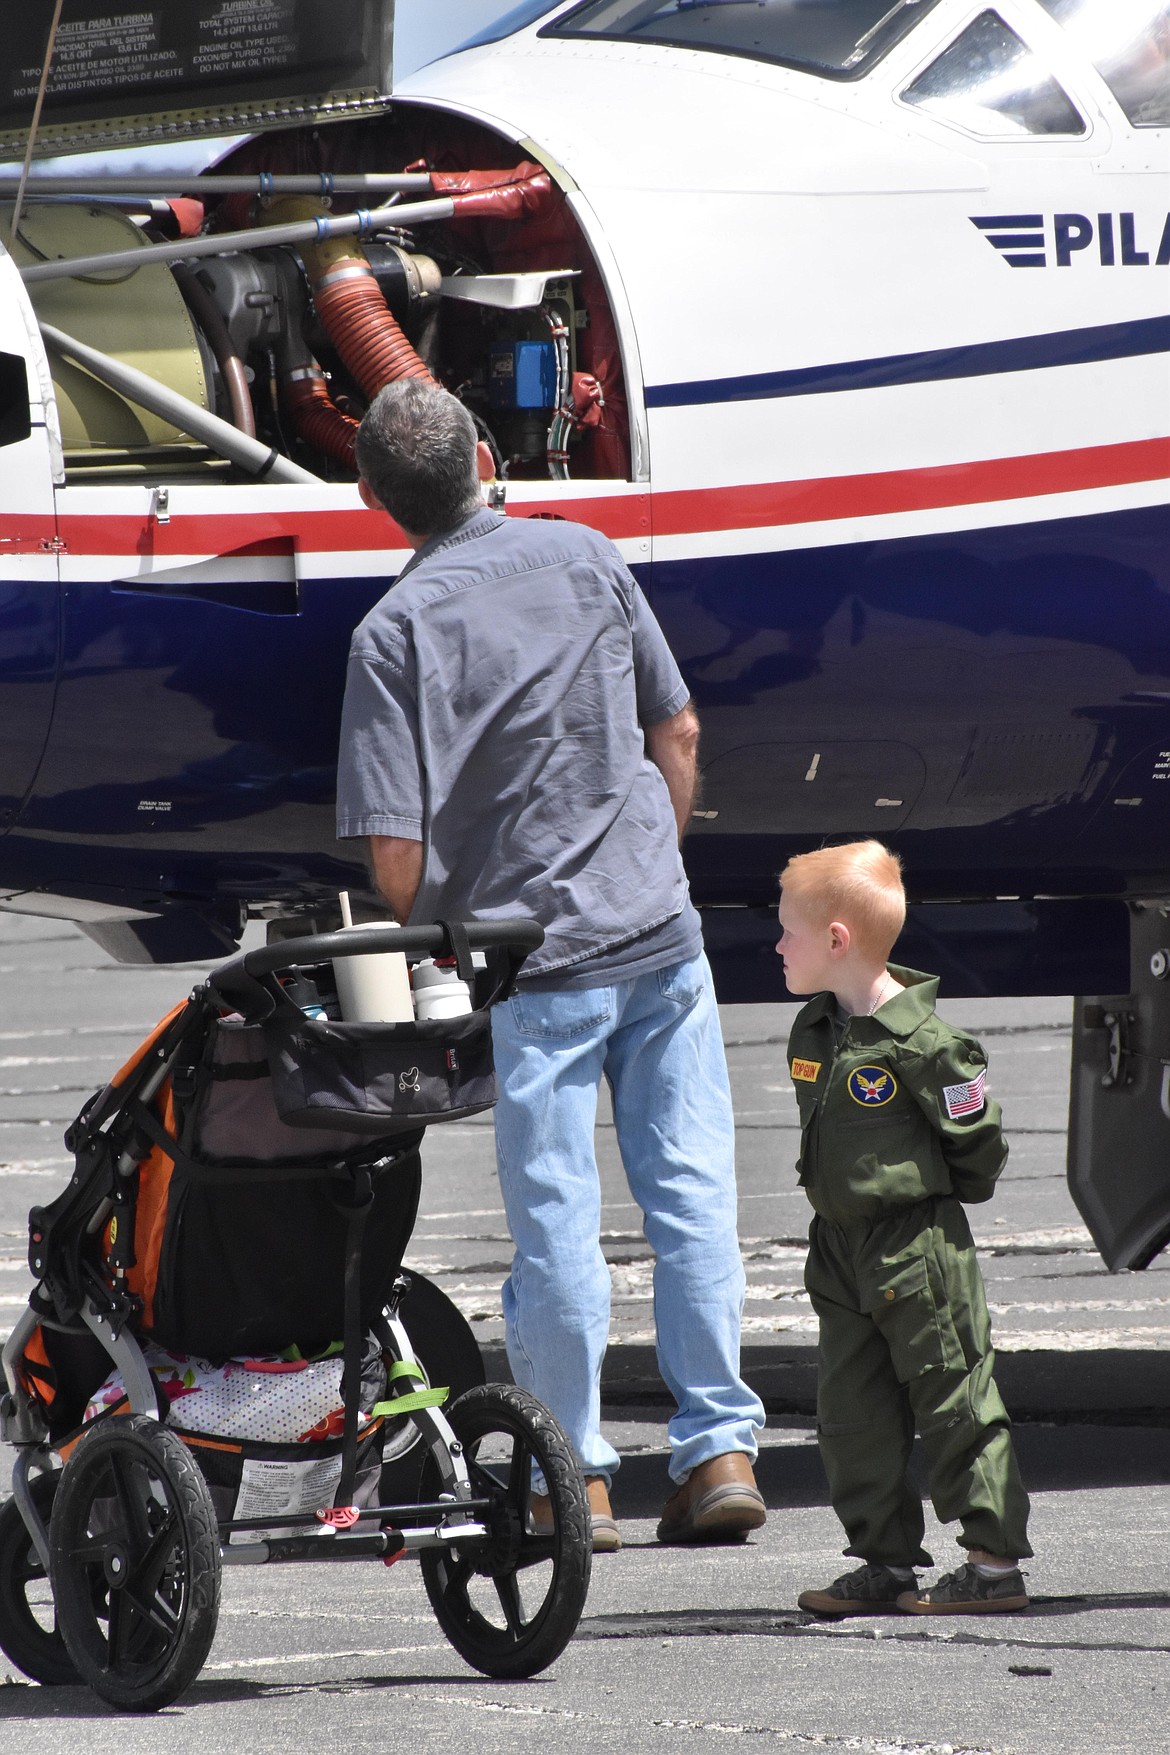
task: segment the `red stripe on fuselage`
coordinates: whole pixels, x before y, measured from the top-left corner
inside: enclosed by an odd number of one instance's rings
[[[360,508],[315,511],[305,510],[266,511],[260,506],[256,511],[185,515],[179,506],[167,524],[159,524],[152,516],[63,512],[59,523],[70,552],[98,555],[148,554],[152,556],[242,553],[258,556],[287,554],[294,548],[303,552],[354,552],[402,549],[408,545],[397,525],[385,515]],[[587,497],[570,501],[572,519],[595,527],[615,539],[649,535],[650,516],[649,493],[633,496]],[[547,516],[563,517],[560,500],[547,508]],[[521,516],[539,516],[546,512],[543,502]],[[149,548],[143,545],[144,534],[149,534]]]
[[[1076,450],[870,474],[653,495],[654,535],[659,536],[817,522],[1017,499],[1155,480],[1170,476],[1170,437]]]
[[[617,540],[648,536],[652,519],[656,537],[820,522],[1028,498],[1170,478],[1170,437],[1105,446],[903,470],[783,482],[610,496],[572,496],[572,486],[555,502],[513,502],[513,516],[571,517]],[[239,553],[260,556],[291,553],[370,552],[407,546],[398,529],[387,516],[362,509],[265,511],[262,507],[246,512],[183,515],[179,508],[165,525],[148,516],[63,512],[58,529],[72,555],[161,557]],[[12,513],[0,515],[0,558],[6,532],[53,534],[53,520]]]

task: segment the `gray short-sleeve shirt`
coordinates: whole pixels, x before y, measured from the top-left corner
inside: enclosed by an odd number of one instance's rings
[[[524,966],[529,978],[622,962],[621,946],[643,965],[647,946],[693,955],[701,940],[678,848],[675,819],[664,777],[646,755],[642,728],[668,719],[686,704],[689,692],[649,605],[612,544],[593,530],[567,521],[506,519],[484,508],[450,534],[430,541],[356,630],[351,646],[341,736],[336,827],[340,837],[385,835],[425,842],[424,870],[411,920],[532,914],[546,928],[545,946]]]

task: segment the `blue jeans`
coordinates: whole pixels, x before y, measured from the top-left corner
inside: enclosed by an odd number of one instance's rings
[[[655,1255],[654,1306],[659,1371],[679,1406],[669,1425],[671,1478],[678,1482],[711,1457],[738,1450],[753,1458],[764,1408],[739,1375],[740,1322],[746,1281],[737,1236],[733,1121],[725,1058],[711,974],[704,956],[654,972],[593,989],[519,993],[492,1011],[494,1048],[501,1092],[494,1125],[500,1183],[516,1254],[503,1294],[508,1356],[516,1381],[539,1397],[562,1423],[585,1471],[609,1479],[620,1459],[600,1432],[600,1379],[609,1330],[611,1282],[600,1244],[600,1188],[594,1148],[597,1094],[603,1074],[611,1086],[618,1143],[631,1193],[643,1212],[645,1234]]]

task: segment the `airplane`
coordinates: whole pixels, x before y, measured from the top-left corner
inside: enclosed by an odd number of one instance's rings
[[[249,917],[277,935],[335,924],[339,889],[376,908],[359,847],[333,838],[335,747],[349,633],[407,558],[400,531],[360,503],[352,463],[353,424],[383,381],[426,372],[463,398],[498,460],[493,498],[511,517],[578,518],[611,536],[649,596],[687,677],[703,726],[703,789],[684,851],[723,1000],[785,998],[773,945],[777,874],[789,855],[828,840],[874,834],[902,854],[913,905],[898,959],[940,972],[944,997],[1076,993],[1069,1145],[1070,1188],[1109,1267],[1143,1267],[1170,1239],[1170,215],[1170,7],[1165,0],[534,0],[391,90],[391,0],[202,0],[150,11],[124,0],[64,0],[30,0],[7,22],[0,155],[25,167],[0,185],[0,907],[71,918],[116,957],[175,962],[231,949]],[[29,171],[45,155],[246,132],[208,172],[100,179]]]

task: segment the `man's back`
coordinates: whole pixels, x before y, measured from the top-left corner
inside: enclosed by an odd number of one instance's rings
[[[454,532],[425,544],[403,578],[361,624],[353,640],[342,747],[350,752],[339,785],[339,833],[420,837],[428,850],[414,918],[532,912],[549,934],[531,972],[549,973],[613,948],[680,915],[688,900],[666,781],[646,756],[642,730],[682,710],[688,692],[645,600],[611,544],[586,528],[563,521],[504,520],[484,509]]]

